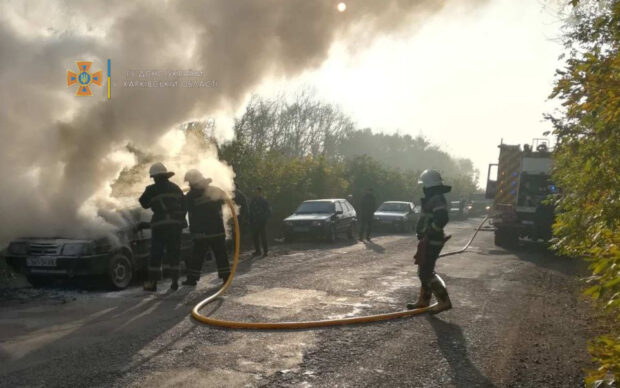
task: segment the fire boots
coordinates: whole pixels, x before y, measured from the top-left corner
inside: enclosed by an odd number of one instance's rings
[[[444,282],[438,275],[434,275],[436,276],[430,281],[430,287],[438,302],[437,305],[432,308],[430,313],[435,314],[451,309],[452,305]]]
[[[422,286],[420,292],[417,302],[407,304],[406,308],[410,310],[428,307],[430,303],[430,301],[432,294],[426,287]]]

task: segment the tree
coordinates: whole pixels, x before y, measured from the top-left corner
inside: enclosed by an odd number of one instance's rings
[[[557,80],[551,97],[561,100],[563,108],[557,115],[547,115],[553,124],[557,142],[554,152],[555,164],[553,179],[564,194],[557,201],[557,216],[553,231],[556,237],[555,248],[563,254],[583,257],[591,263],[592,276],[588,280],[590,286],[586,291],[613,319],[609,334],[595,339],[588,348],[600,368],[590,372],[586,382],[590,385],[620,377],[620,283],[620,29],[620,0],[598,1],[573,1],[569,28],[564,41],[568,54],[565,67],[557,72]]]

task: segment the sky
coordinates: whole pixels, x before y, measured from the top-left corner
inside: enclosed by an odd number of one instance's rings
[[[527,144],[552,127],[543,118],[543,114],[551,112],[558,103],[547,99],[552,90],[555,71],[561,64],[558,58],[563,51],[559,38],[561,22],[548,3],[541,0],[492,0],[486,5],[466,13],[447,7],[420,26],[412,26],[410,34],[380,39],[369,48],[350,53],[344,45],[334,44],[327,60],[318,68],[291,79],[269,79],[257,89],[257,93],[269,96],[297,87],[311,87],[320,98],[338,105],[353,118],[359,127],[390,133],[397,131],[403,134],[423,135],[455,156],[469,158],[480,172],[479,186],[483,188],[486,184],[487,165],[497,160],[500,141],[510,144]]]

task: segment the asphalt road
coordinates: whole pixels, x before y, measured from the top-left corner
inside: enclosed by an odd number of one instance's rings
[[[166,282],[157,294],[146,294],[137,286],[121,292],[71,289],[15,290],[0,293],[0,387],[40,386],[107,387],[143,386],[158,387],[190,386],[213,387],[359,387],[580,387],[584,368],[589,365],[585,342],[594,332],[587,303],[578,295],[581,286],[576,277],[585,270],[577,261],[553,257],[537,244],[525,244],[513,253],[493,246],[492,232],[481,232],[467,253],[439,260],[438,271],[447,283],[455,309],[436,316],[419,316],[382,323],[296,331],[237,331],[208,327],[191,320],[189,313],[193,305],[220,286],[210,262],[197,289],[184,287],[173,293],[165,292]],[[309,243],[276,246],[268,258],[250,259],[246,255],[232,286],[225,296],[204,310],[214,316],[242,320],[301,320],[346,317],[400,310],[416,297],[419,284],[411,257],[415,243],[412,235],[387,235],[374,238],[372,244],[342,240],[335,244]],[[460,248],[472,234],[479,219],[451,223],[447,230],[454,235],[445,250]]]

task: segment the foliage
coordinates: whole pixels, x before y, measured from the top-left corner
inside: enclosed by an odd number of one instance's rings
[[[587,383],[593,385],[613,375],[617,381],[620,374],[620,281],[620,22],[620,0],[600,1],[572,1],[573,7],[565,43],[569,53],[565,67],[557,72],[558,76],[552,97],[562,101],[563,108],[559,114],[547,116],[553,124],[557,142],[555,154],[554,180],[564,194],[558,201],[557,221],[554,226],[554,232],[557,237],[555,248],[562,254],[585,257],[591,264],[592,275],[588,280],[590,286],[586,291],[604,311],[610,314],[613,324],[608,335],[598,338],[590,344],[589,350],[599,367],[588,376]]]
[[[238,186],[246,190],[262,186],[273,207],[272,227],[277,227],[280,221],[294,210],[301,201],[309,199],[353,196],[354,206],[368,187],[374,188],[378,201],[393,200],[419,201],[421,190],[417,183],[420,172],[426,168],[437,168],[446,174],[446,181],[454,185],[453,197],[468,198],[476,189],[476,177],[470,160],[454,159],[421,137],[413,138],[409,136],[374,134],[369,130],[357,131],[351,120],[336,107],[315,100],[305,91],[291,100],[281,98],[273,100],[253,97],[242,115],[235,122],[235,139],[219,148],[220,158],[227,161],[234,169]]]

